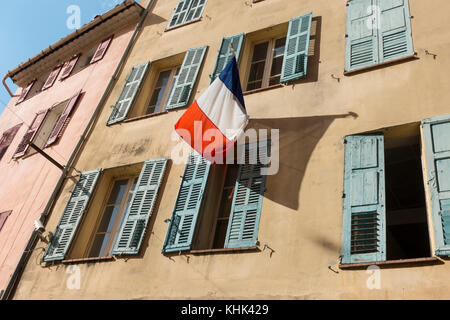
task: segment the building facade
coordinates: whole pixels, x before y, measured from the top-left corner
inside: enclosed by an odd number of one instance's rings
[[[54,234],[50,244],[38,243],[24,268],[14,299],[184,299],[252,299],[449,298],[448,263],[448,191],[450,175],[448,160],[450,129],[448,62],[447,0],[427,2],[414,0],[286,1],[155,0],[142,3],[152,9],[121,73],[90,132],[70,171],[45,227]],[[246,109],[250,118],[249,127],[260,130],[258,149],[271,148],[272,167],[279,158],[276,174],[262,176],[259,169],[264,164],[214,165],[182,150],[180,139],[173,135],[173,127],[188,106],[210,86],[232,55],[232,47],[238,59]],[[176,160],[179,154],[192,160],[186,164]],[[262,129],[269,130],[270,136],[262,136]]]
[[[61,177],[64,179],[74,151],[78,148],[84,132],[91,120],[126,49],[135,28],[144,9],[133,1],[127,1],[83,26],[8,73],[5,78],[10,77],[19,87],[0,117],[0,131],[2,135],[0,142],[0,244],[0,291],[2,292],[15,281],[15,274],[34,229],[34,221],[41,219],[44,223],[45,211],[52,198]],[[38,152],[29,142],[47,154],[55,162],[53,163]]]

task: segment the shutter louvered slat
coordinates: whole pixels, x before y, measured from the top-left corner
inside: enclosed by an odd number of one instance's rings
[[[15,137],[15,136],[22,125],[23,124],[19,124],[4,132],[1,139],[0,140],[0,160],[1,160],[12,142]]]
[[[194,21],[200,19],[201,17],[206,4],[206,0],[192,0],[192,2],[186,17],[185,22],[186,23]]]
[[[23,156],[27,151],[29,146],[28,145],[29,141],[32,141],[40,128],[48,112],[48,108],[47,110],[39,111],[41,112],[37,113],[30,127],[22,139],[13,157],[16,158]]]
[[[262,203],[264,196],[266,177],[261,174],[262,164],[259,155],[267,156],[267,151],[270,146],[269,141],[260,141],[262,142],[246,145],[245,164],[240,165],[236,181],[226,238],[225,243],[225,248],[251,247],[256,245],[259,227],[260,218],[262,207]],[[250,164],[249,159],[250,150],[256,150],[259,152],[257,164]]]
[[[345,199],[344,198],[342,263],[374,262],[386,260],[386,247],[385,243],[386,235],[385,200],[384,155],[384,138],[381,134],[372,136],[350,136],[346,137],[344,185]]]
[[[159,159],[152,159],[145,162],[137,183],[136,189],[132,197],[131,204],[128,209],[123,220],[120,231],[113,248],[112,254],[116,255],[121,254],[138,254],[155,204],[157,199],[158,191],[164,176],[168,158],[161,158]]]
[[[439,256],[446,256],[450,255],[450,159],[450,115],[445,115],[423,120],[422,124],[425,144],[425,149],[427,166],[428,180],[427,186],[429,189],[430,194],[435,243],[436,250],[435,254]]]
[[[47,147],[55,143],[61,136],[63,129],[65,126],[66,122],[68,119],[78,100],[81,94],[81,89],[79,92],[70,99],[69,99],[65,108],[63,112],[60,116],[51,132],[49,137],[46,143],[45,147]]]
[[[238,61],[240,54],[243,42],[244,37],[244,33],[228,37],[224,37],[221,44],[211,78],[211,84],[216,78],[224,69],[233,56],[231,46],[233,44],[236,56],[236,60]]]
[[[191,5],[192,0],[179,0],[178,4],[173,13],[171,18],[167,29],[169,29],[177,26],[183,24],[186,18],[186,16]]]
[[[102,41],[98,47],[90,63],[91,64],[92,64],[102,59],[106,53],[107,49],[108,49],[111,42],[113,38],[113,36],[110,36],[110,37]]]
[[[190,154],[188,163],[186,166],[172,217],[168,229],[163,249],[165,253],[188,250],[191,249],[193,239],[198,217],[206,187],[211,163],[195,152]]]
[[[69,77],[73,70],[76,64],[79,59],[80,55],[77,55],[67,62],[63,67],[61,76],[61,80],[65,79],[65,78]]]
[[[312,13],[309,13],[290,20],[286,42],[282,68],[282,72],[280,82],[285,82],[300,78],[307,74],[307,68],[309,44],[311,31]]]
[[[18,104],[24,101],[26,98],[28,94],[31,90],[36,81],[37,80],[33,80],[23,89],[19,98],[17,102],[17,104]]]
[[[101,169],[91,171],[82,173],[75,187],[67,204],[51,241],[44,254],[43,261],[47,262],[52,261],[56,261],[64,259],[70,247],[73,238],[94,191]]]
[[[194,48],[187,50],[185,57],[175,84],[171,94],[168,100],[167,110],[185,107],[189,101],[198,76],[199,71],[202,65],[207,47],[208,46]]]
[[[347,15],[346,55],[346,64],[345,71],[351,71],[373,65],[379,63],[378,42],[378,29],[375,27],[370,27],[377,18],[377,0],[353,0],[348,2]]]
[[[1,212],[0,215],[0,231],[2,230],[3,226],[4,226],[7,219],[10,215],[13,212],[11,211],[7,211],[5,212]]]
[[[113,109],[107,124],[110,125],[124,120],[127,116],[130,109],[133,104],[140,89],[147,72],[150,62],[149,62],[133,67],[130,73],[119,97]]]
[[[410,56],[414,54],[411,31],[411,26],[408,0],[385,0],[379,2],[381,13],[380,22],[381,28],[379,36],[380,37],[379,42],[380,62],[386,62],[403,57]]]
[[[48,88],[52,87],[56,80],[62,68],[62,65],[60,65],[55,68],[55,70],[54,68],[48,77],[43,87],[42,86],[42,90],[48,89]]]

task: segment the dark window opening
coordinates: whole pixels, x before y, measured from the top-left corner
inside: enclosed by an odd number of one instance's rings
[[[387,260],[408,259],[426,257],[430,257],[430,248],[425,199],[425,193],[422,169],[421,158],[420,138],[418,136],[406,145],[404,144],[394,146],[385,150],[386,186],[386,248]],[[386,145],[393,142],[386,138]]]

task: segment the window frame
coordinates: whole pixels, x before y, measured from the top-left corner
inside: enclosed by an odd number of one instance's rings
[[[164,112],[166,111],[166,107],[169,101],[170,96],[181,68],[181,63],[171,67],[163,68],[156,70],[157,74],[153,82],[150,87],[151,91],[146,101],[144,108],[139,116],[148,116]],[[165,87],[165,91],[162,99],[157,111],[156,110],[156,104],[155,107],[155,111],[151,113],[148,113],[148,109],[150,108],[150,104],[156,89],[159,89],[163,87],[157,87],[157,85],[160,75],[164,72],[171,70],[169,77],[169,79]]]
[[[248,60],[248,66],[246,71],[245,82],[244,89],[245,87],[244,93],[249,92],[256,90],[263,90],[271,87],[280,86],[281,82],[271,85],[270,84],[271,72],[273,64],[274,54],[275,45],[278,40],[283,39],[287,39],[287,35],[281,34],[270,38],[252,42],[250,45],[251,47],[250,54]],[[265,60],[265,64],[264,68],[263,77],[261,80],[261,87],[252,89],[248,89],[250,73],[251,73],[251,68],[254,62],[252,61],[256,45],[268,42],[267,54]],[[284,49],[283,54],[276,57],[284,57]],[[252,82],[257,82],[256,80]],[[280,75],[281,78],[281,72]]]
[[[123,221],[130,200],[131,204],[131,197],[133,190],[133,186],[137,181],[139,175],[126,175],[115,176],[109,183],[108,190],[102,204],[100,214],[98,214],[94,230],[91,235],[87,246],[84,254],[85,258],[104,258],[112,256],[112,251],[117,237],[120,232],[120,227]],[[106,210],[108,206],[112,206],[108,202],[116,182],[127,179],[127,184],[123,199],[120,204],[119,211],[116,217],[106,246],[103,255],[95,257],[89,257],[94,244],[96,235],[101,234],[108,234],[108,232],[99,232],[98,229]],[[95,200],[95,193],[92,198]],[[106,251],[109,254],[105,254]]]

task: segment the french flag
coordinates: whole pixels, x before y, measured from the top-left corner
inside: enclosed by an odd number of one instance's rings
[[[208,88],[186,111],[178,121],[175,126],[176,132],[192,147],[205,158],[214,163],[220,163],[217,160],[223,161],[226,156],[226,152],[232,148],[238,138],[243,132],[248,123],[249,118],[246,112],[236,59],[234,56],[231,60],[220,74],[211,84]]]

